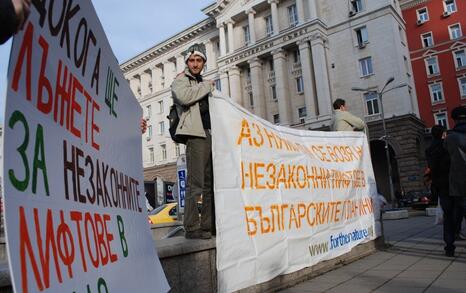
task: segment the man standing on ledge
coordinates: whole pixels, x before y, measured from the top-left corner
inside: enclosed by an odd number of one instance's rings
[[[336,99],[333,104],[334,112],[334,116],[332,130],[335,131],[365,131],[366,125],[363,120],[355,116],[347,111],[346,104],[345,100],[341,99]]]
[[[207,239],[212,238],[214,216],[213,189],[213,180],[211,127],[208,98],[214,87],[214,81],[203,81],[201,73],[207,60],[203,44],[194,44],[188,48],[185,57],[185,62],[187,66],[184,71],[177,76],[171,86],[174,101],[182,110],[179,123],[175,135],[182,135],[187,137],[186,147],[187,169],[187,187],[185,199],[184,218],[185,237]],[[197,203],[202,193],[201,220],[199,217]]]

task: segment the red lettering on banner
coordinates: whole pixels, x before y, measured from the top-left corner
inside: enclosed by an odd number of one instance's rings
[[[47,210],[46,221],[46,248],[45,257],[43,252],[42,237],[39,220],[38,210],[34,208],[34,219],[36,230],[36,235],[39,252],[40,259],[44,281],[45,288],[49,288],[50,284],[50,277],[49,266],[50,258],[50,247],[52,250],[54,263],[55,265],[55,269],[59,283],[62,283],[62,279],[61,270],[58,263],[57,247],[55,239],[52,214],[51,209]]]
[[[22,288],[22,292],[26,293],[30,291],[28,291],[28,286],[27,260],[27,254],[32,267],[33,272],[39,291],[44,290],[44,286],[42,282],[41,277],[39,273],[37,262],[35,258],[30,237],[28,231],[27,222],[24,211],[24,207],[19,207],[19,224],[20,232],[19,230],[20,238],[19,244],[20,246],[20,260],[21,266]]]
[[[42,291],[50,287],[51,268],[54,267],[57,283],[64,283],[61,271],[62,266],[67,267],[68,279],[73,279],[76,271],[80,271],[79,266],[76,262],[80,258],[82,266],[82,272],[88,272],[88,258],[96,269],[118,260],[118,255],[112,252],[111,244],[115,237],[108,228],[112,219],[110,215],[76,211],[69,211],[69,219],[63,210],[58,211],[59,219],[54,226],[53,209],[47,209],[41,220],[39,208],[33,208],[34,224],[29,231],[25,208],[19,206],[19,244],[21,275],[21,292]],[[32,273],[37,287],[29,288],[28,276]],[[74,222],[74,227],[70,226],[69,221]],[[95,250],[91,249],[93,242]],[[78,254],[79,249],[79,258],[74,257]],[[45,231],[41,227],[45,225]],[[83,241],[86,241],[86,248]],[[35,238],[30,237],[35,234]]]
[[[83,271],[86,272],[87,272],[87,267],[86,258],[85,258],[83,245],[82,236],[81,230],[80,223],[82,220],[82,213],[77,211],[72,211],[71,210],[70,215],[71,220],[76,222],[76,226],[78,233],[78,238],[80,251],[81,259],[83,266]]]
[[[39,111],[45,115],[51,115],[53,108],[53,120],[74,136],[80,139],[83,139],[86,144],[90,144],[94,149],[99,150],[101,145],[95,139],[100,132],[100,128],[96,122],[95,114],[100,111],[100,106],[97,101],[93,98],[82,84],[72,73],[64,63],[59,58],[57,67],[56,82],[54,88],[46,73],[47,67],[50,63],[49,45],[47,41],[43,36],[39,35],[37,40],[37,44],[34,43],[34,26],[30,23],[28,23],[16,62],[11,87],[17,93],[19,89],[19,82],[25,78],[26,99],[32,102],[33,96],[31,90],[31,86],[37,86],[37,96],[34,105]],[[34,60],[34,65],[32,58],[33,50],[37,47],[41,47],[41,56],[40,61]],[[40,68],[36,80],[32,80],[32,67],[36,67]],[[25,66],[25,74],[23,71]]]
[[[26,96],[27,100],[31,101],[32,97],[31,90],[31,74],[32,52],[32,40],[34,28],[32,24],[29,22],[24,33],[23,42],[19,51],[18,58],[13,75],[12,84],[12,88],[16,93],[18,90],[18,86],[25,58],[26,58]]]
[[[45,39],[41,35],[39,38],[39,44],[42,48],[42,53],[40,70],[38,84],[38,91],[37,106],[38,110],[45,114],[47,114],[51,111],[52,107],[53,98],[51,84],[49,80],[45,75],[45,70],[47,63],[46,64],[48,54],[48,50],[49,46]],[[43,102],[43,89],[45,89],[47,93],[48,97],[47,102]]]
[[[85,216],[85,225],[86,239],[86,243],[89,255],[91,259],[91,261],[94,267],[97,268],[99,267],[99,260],[100,256],[98,247],[96,229],[90,213],[86,213]],[[90,223],[92,229],[93,241],[95,249],[96,254],[95,258],[93,254],[90,243],[89,230],[89,224],[87,223]]]

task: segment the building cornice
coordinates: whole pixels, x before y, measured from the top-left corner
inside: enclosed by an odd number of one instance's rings
[[[400,6],[402,10],[404,10],[409,9],[424,3],[432,1],[430,0],[407,0],[403,1],[404,0],[400,1]]]
[[[120,64],[120,68],[122,69],[123,73],[125,73],[141,65],[145,64],[149,61],[158,57],[165,53],[170,51],[179,46],[188,42],[215,25],[215,20],[211,18],[208,18],[192,26],[173,36],[168,39],[157,44],[151,48]]]
[[[218,60],[220,66],[225,65],[241,63],[246,59],[252,58],[261,55],[275,47],[279,46],[283,46],[291,42],[296,41],[309,33],[314,32],[306,41],[314,40],[319,37],[326,39],[324,33],[327,29],[324,23],[321,20],[317,19],[297,27],[281,31],[279,35],[272,37],[270,37],[257,41],[255,45],[251,46],[246,46],[238,49],[231,53],[221,57]]]
[[[230,3],[234,1],[235,0],[220,0],[222,1],[217,1],[217,2],[210,5],[203,9],[202,8],[202,12],[209,16],[214,18],[221,14]]]

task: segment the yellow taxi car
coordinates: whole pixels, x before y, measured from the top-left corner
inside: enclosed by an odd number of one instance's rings
[[[156,224],[169,223],[177,221],[177,203],[168,203],[160,206],[149,212],[148,219],[149,223],[152,224]]]

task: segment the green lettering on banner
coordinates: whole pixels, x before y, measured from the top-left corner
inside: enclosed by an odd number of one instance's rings
[[[122,219],[120,215],[117,215],[117,217],[118,227],[121,244],[124,257],[127,257],[128,255],[128,249],[127,242],[124,235],[124,224]]]
[[[101,291],[102,286],[104,288],[106,293],[108,293],[109,292],[105,281],[103,278],[99,278],[98,281],[97,285],[98,289],[98,291],[99,293],[103,293],[103,291]]]
[[[19,121],[24,126],[24,138],[22,144],[16,149],[21,156],[24,168],[24,180],[18,179],[14,169],[9,169],[8,171],[9,179],[14,187],[18,190],[23,192],[27,189],[30,177],[29,161],[26,153],[29,142],[29,126],[24,114],[17,110],[11,115],[9,122],[9,126],[12,130]],[[36,130],[36,136],[34,149],[34,153],[32,181],[32,193],[37,194],[37,184],[38,168],[42,171],[46,195],[49,196],[49,191],[47,171],[45,160],[45,149],[43,133],[43,127],[39,124]]]
[[[32,191],[35,195],[37,188],[37,173],[38,169],[42,170],[44,181],[44,186],[46,191],[46,195],[49,196],[49,189],[47,175],[47,171],[45,161],[45,151],[44,146],[43,129],[42,125],[39,124],[36,131],[36,136],[34,156],[33,169],[32,187]],[[40,153],[40,158],[38,157]]]
[[[108,106],[110,111],[110,115],[117,117],[117,113],[115,111],[115,106],[117,99],[118,101],[118,97],[116,94],[116,89],[119,85],[119,83],[112,72],[109,66],[107,73],[107,81],[105,97],[105,102],[107,106]]]
[[[21,191],[25,191],[28,185],[30,172],[26,152],[29,140],[29,129],[28,124],[24,115],[18,111],[14,111],[9,120],[9,126],[12,130],[14,128],[17,122],[22,122],[24,129],[24,138],[23,143],[16,149],[21,156],[23,163],[25,176],[24,180],[19,180],[16,176],[14,170],[10,169],[8,171],[9,178],[12,184],[17,190]]]

